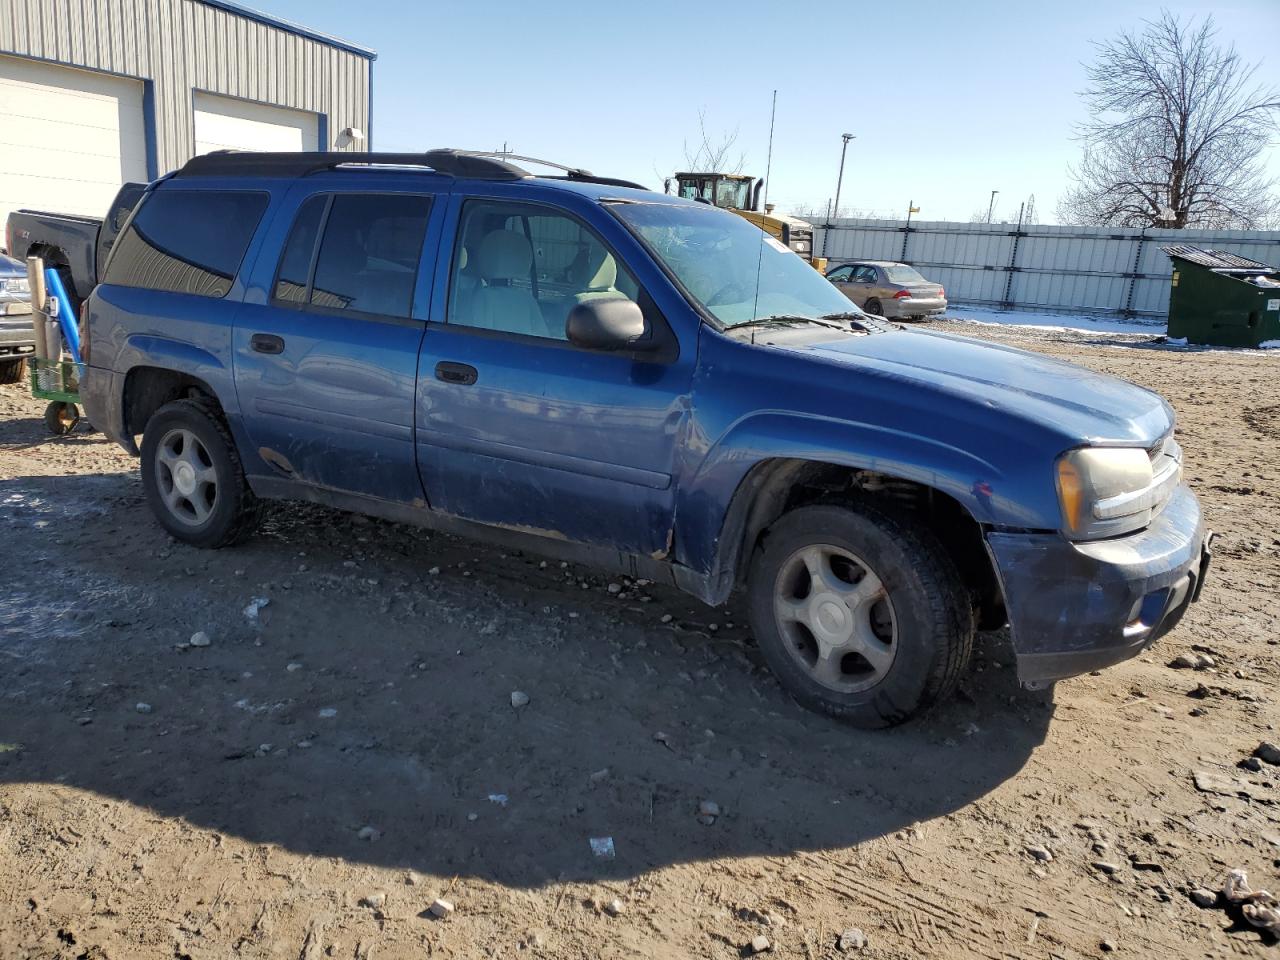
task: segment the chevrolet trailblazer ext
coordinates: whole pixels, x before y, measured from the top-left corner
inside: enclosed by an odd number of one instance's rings
[[[506,159],[442,149],[425,154],[210,154],[150,186],[125,224],[85,309],[84,408],[96,427],[141,457],[146,496],[161,525],[181,542],[218,548],[251,533],[263,499],[300,499],[504,543],[674,585],[713,605],[744,588],[755,639],[782,684],[801,705],[868,727],[896,724],[948,694],[967,665],[976,626],[1010,624],[1020,680],[1033,687],[1131,658],[1176,624],[1202,587],[1209,541],[1195,496],[1183,483],[1171,407],[1151,391],[1041,356],[930,331],[909,331],[861,313],[804,261],[737,215],[576,170],[536,178]]]

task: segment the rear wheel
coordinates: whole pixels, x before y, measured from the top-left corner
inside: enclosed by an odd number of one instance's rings
[[[969,661],[974,633],[972,609],[961,579],[945,550],[926,528],[871,507],[811,506],[784,515],[767,532],[751,563],[748,590],[752,627],[764,657],[790,695],[803,706],[867,729],[900,724],[949,694]]]
[[[247,485],[234,441],[215,403],[201,399],[183,399],[164,405],[147,423],[143,437],[141,473],[147,501],[162,526],[176,539],[198,547],[215,548],[231,544],[249,535],[257,525],[260,505]]]
[[[871,298],[866,303],[863,309],[866,313],[877,316],[883,316],[883,308],[879,299]]]
[[[0,361],[0,385],[12,384],[21,382],[24,378],[26,370],[26,358],[20,358]]]

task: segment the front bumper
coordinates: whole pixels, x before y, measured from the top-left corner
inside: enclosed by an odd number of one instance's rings
[[[906,298],[882,300],[884,317],[897,319],[910,317],[936,315],[945,312],[948,303],[945,298]]]
[[[1026,683],[1042,683],[1086,673],[1134,657],[1176,626],[1191,603],[1198,599],[1209,564],[1211,534],[1206,532],[1198,501],[1188,487],[1180,486],[1149,528],[1126,537],[1090,542],[1071,542],[1058,535],[992,533],[986,538],[1002,583],[1016,654],[1019,679]]]
[[[30,321],[16,320],[6,320],[0,313],[0,358],[10,358],[34,353],[34,331]]]

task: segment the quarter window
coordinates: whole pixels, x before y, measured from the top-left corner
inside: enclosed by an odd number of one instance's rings
[[[215,298],[222,298],[229,292],[249,244],[268,205],[269,196],[258,192],[171,190],[162,189],[152,194],[143,204],[127,230],[116,243],[105,281],[112,284]]]
[[[576,219],[539,206],[488,201],[468,201],[464,207],[453,268],[448,323],[564,341],[567,316],[574,305],[588,300],[615,297],[639,301],[639,285],[594,232]]]

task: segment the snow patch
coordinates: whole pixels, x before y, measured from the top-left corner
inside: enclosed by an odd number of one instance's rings
[[[1082,314],[1076,315],[1047,313],[1028,311],[1000,311],[981,307],[950,306],[942,319],[946,320],[989,325],[1036,328],[1049,331],[1082,331],[1099,334],[1142,334],[1155,336],[1164,333],[1166,326],[1164,320],[1128,320],[1103,316]]]

